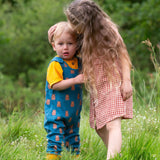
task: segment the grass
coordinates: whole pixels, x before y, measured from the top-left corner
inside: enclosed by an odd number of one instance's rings
[[[0,159],[5,160],[41,160],[45,159],[46,151],[46,134],[43,128],[43,117],[44,119],[43,111],[32,114],[27,114],[20,112],[15,112],[10,116],[9,120],[1,119],[0,120]],[[134,110],[134,118],[131,120],[122,120],[122,133],[123,137],[122,152],[122,157],[116,157],[115,160],[156,160],[160,159],[160,155],[159,151],[160,145],[160,129],[160,117],[157,113],[155,108],[147,108],[142,111],[138,111]],[[79,160],[102,160],[106,159],[107,150],[102,142],[93,129],[89,128],[89,121],[88,114],[83,109],[82,113],[80,133],[81,137],[81,155]],[[68,152],[64,150],[62,154],[62,160],[70,160],[74,159],[72,155]],[[83,102],[87,104],[86,106],[88,107],[88,102]]]

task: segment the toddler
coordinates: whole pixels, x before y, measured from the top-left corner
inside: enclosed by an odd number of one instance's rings
[[[78,156],[80,152],[80,139],[79,134],[80,118],[80,114],[82,106],[82,90],[83,76],[84,75],[80,74],[81,70],[81,62],[77,55],[78,54],[77,35],[70,27],[67,22],[60,22],[49,29],[48,33],[48,37],[49,41],[52,46],[54,51],[58,54],[50,62],[47,71],[46,83],[46,87],[45,91],[46,93],[45,108],[45,116],[44,127],[47,133],[48,144],[47,145],[47,160],[54,159],[58,159],[61,155],[62,147],[63,145],[69,150],[74,153]]]

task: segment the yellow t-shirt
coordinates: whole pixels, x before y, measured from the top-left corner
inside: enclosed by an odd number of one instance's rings
[[[59,62],[54,61],[50,63],[47,70],[47,80],[50,86],[52,86],[54,84],[63,80],[63,71],[61,65],[60,66]],[[69,60],[64,60],[69,66],[70,67],[73,69],[78,69],[78,60],[75,56],[73,59]]]

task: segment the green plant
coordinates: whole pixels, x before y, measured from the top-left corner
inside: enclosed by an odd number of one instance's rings
[[[160,91],[160,45],[158,44],[156,48],[153,46],[149,39],[146,40],[142,42],[142,43],[146,44],[148,48],[148,49],[150,52],[150,57],[152,62],[154,66],[155,72],[151,74],[150,75],[149,79],[150,85],[151,90],[150,95],[149,105],[151,105],[151,104],[156,107],[158,113],[160,110],[160,97],[159,99]]]

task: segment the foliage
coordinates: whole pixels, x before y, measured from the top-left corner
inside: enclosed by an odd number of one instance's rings
[[[0,116],[5,117],[9,116],[13,111],[20,111],[29,110],[33,112],[38,109],[42,107],[44,102],[44,91],[42,91],[42,87],[38,87],[41,86],[37,84],[37,87],[32,88],[32,87],[23,87],[21,81],[17,82],[17,83],[12,81],[9,77],[5,76],[1,73],[0,74],[0,89],[1,87],[0,94]],[[44,84],[43,87],[44,89]]]
[[[1,22],[0,20],[1,29],[0,33],[2,36],[0,39],[0,55],[4,59],[0,59],[1,69],[2,72],[8,75],[11,75],[17,78],[19,74],[24,73],[27,77],[29,69],[41,69],[42,65],[48,58],[53,56],[53,52],[51,48],[48,43],[47,32],[50,26],[61,20],[65,20],[65,17],[63,13],[63,6],[67,2],[63,1],[49,0],[45,1],[43,0],[29,1],[27,4],[20,0],[16,0],[16,4],[14,7],[6,3],[0,6],[1,10],[0,15]]]
[[[154,108],[154,109],[159,115],[160,107],[160,101],[159,97],[160,93],[160,54],[159,56],[160,50],[159,45],[157,45],[157,47],[152,45],[152,43],[148,40],[143,41],[147,46],[150,53],[151,60],[153,64],[155,71],[147,74],[146,74],[143,72],[142,72],[135,70],[132,73],[132,80],[134,88],[134,92],[136,93],[136,96],[134,96],[134,100],[133,100],[136,106],[140,105],[139,106],[136,110],[140,110],[143,108],[141,107],[150,108]]]
[[[140,4],[141,3],[136,3],[134,4],[130,7],[122,8],[120,14],[121,14],[123,18],[123,22],[121,26],[123,30],[124,28],[125,32],[124,38],[127,45],[128,49],[131,54],[132,60],[135,67],[138,68],[142,69],[144,71],[153,71],[154,68],[152,63],[151,63],[149,54],[147,54],[148,52],[146,49],[140,42],[148,38],[155,44],[155,43],[159,43],[160,35],[157,34],[159,30],[160,18],[160,16],[156,16],[160,14],[160,1],[154,0],[147,0]]]
[[[63,0],[59,1],[53,0],[8,0],[2,0],[0,4],[0,57],[4,57],[0,59],[0,71],[5,74],[11,75],[13,79],[18,79],[18,77],[22,76],[26,78],[25,81],[26,86],[28,86],[30,82],[31,78],[29,78],[30,74],[33,70],[41,71],[46,65],[44,66],[55,54],[52,49],[48,42],[47,35],[47,31],[49,27],[59,21],[66,20],[66,18],[63,12],[63,8],[72,0]],[[140,42],[148,38],[155,44],[159,43],[160,35],[158,34],[159,30],[160,18],[160,0],[143,0],[139,1],[127,0],[123,1],[109,0],[96,0],[99,4],[112,18],[120,27],[120,31],[129,51],[134,67],[139,70],[140,69],[145,72],[152,71],[154,67],[150,60],[150,57],[146,48]]]
[[[150,60],[150,57],[146,48],[145,46],[140,43],[143,41],[148,38],[155,44],[159,44],[160,34],[156,34],[160,32],[159,24],[160,26],[160,1],[158,0],[140,0],[142,1],[136,0],[122,0],[118,1],[114,0],[98,0],[99,3],[103,8],[109,16],[111,16],[112,20],[116,22],[120,28],[120,32],[126,44],[133,63],[134,67],[139,70],[139,69],[146,72],[155,70],[154,69],[154,67]]]
[[[151,102],[152,102],[154,106],[156,106],[157,111],[160,111],[160,101],[159,97],[160,93],[160,46],[158,43],[157,47],[153,46],[149,39],[146,40],[142,42],[147,45],[150,52],[150,54],[151,60],[154,66],[155,72],[153,72],[153,73],[149,75],[149,80],[150,86],[148,87],[152,89],[152,90],[150,94],[149,106]]]

